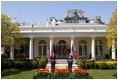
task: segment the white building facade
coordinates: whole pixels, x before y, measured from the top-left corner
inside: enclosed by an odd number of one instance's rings
[[[107,46],[107,41],[105,37],[106,37],[106,31],[107,25],[102,22],[100,17],[99,16],[93,19],[88,19],[88,18],[84,16],[84,11],[82,10],[72,9],[74,10],[68,10],[65,12],[65,16],[64,19],[56,19],[55,17],[51,17],[43,24],[34,24],[32,25],[28,24],[21,25],[19,26],[21,35],[25,38],[29,38],[29,59],[31,59],[37,57],[46,56],[47,54],[47,50],[54,52],[57,58],[66,58],[71,51],[72,51],[73,45],[76,46],[77,57],[81,57],[87,59],[101,59],[105,58],[105,54],[110,54],[110,52]],[[115,59],[115,47],[113,47],[112,50],[111,58],[114,59]],[[12,53],[11,52],[11,57],[13,57]],[[115,44],[112,45],[115,46]]]

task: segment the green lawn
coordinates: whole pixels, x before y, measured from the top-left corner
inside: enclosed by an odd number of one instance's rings
[[[88,69],[88,73],[91,74],[89,75],[93,77],[93,79],[117,79],[115,78],[117,77],[113,76],[115,72],[116,74],[117,70],[115,69],[114,69],[109,70],[111,69],[107,70],[94,69],[90,69],[89,71]]]
[[[33,73],[34,75],[35,71],[33,68],[32,70],[26,71],[22,71],[22,72],[17,74],[4,77],[1,79],[32,79]]]
[[[116,69],[108,70],[101,70],[95,69],[91,69],[89,70],[88,71],[88,72],[90,75],[91,76],[95,79],[115,79],[117,78],[112,75],[116,72]],[[34,68],[33,70],[26,71],[22,71],[22,72],[17,74],[4,77],[1,79],[32,79],[32,76],[35,72]]]

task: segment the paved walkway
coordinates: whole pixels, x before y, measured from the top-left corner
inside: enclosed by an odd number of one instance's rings
[[[64,69],[64,68],[67,69],[68,68],[68,64],[67,59],[57,59],[56,61],[55,68]],[[78,68],[78,65],[74,63],[76,62],[74,60],[72,67],[72,69]],[[51,68],[51,62],[48,62],[47,66],[45,67],[50,70]]]

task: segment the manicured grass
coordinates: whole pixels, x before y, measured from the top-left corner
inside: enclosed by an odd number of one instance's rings
[[[116,79],[115,75],[114,77],[113,75],[118,71],[115,69],[104,70],[96,69],[91,69],[87,71],[89,72],[87,73],[89,73],[92,78],[93,76],[93,79]]]
[[[97,69],[90,69],[89,71],[88,69],[88,73],[91,74],[89,75],[93,77],[93,79],[115,79],[117,78],[113,76],[116,71],[117,73],[116,69],[103,70]],[[1,78],[3,79],[32,79],[32,77],[35,72],[35,71],[33,68],[32,70],[26,71],[22,71],[22,72],[17,74],[4,77]]]
[[[33,73],[34,75],[35,71],[33,68],[32,70],[26,71],[22,71],[22,72],[17,74],[4,77],[1,79],[32,79]]]

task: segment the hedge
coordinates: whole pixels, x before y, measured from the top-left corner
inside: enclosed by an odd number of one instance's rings
[[[1,60],[1,69],[5,69],[14,68],[23,69],[21,68],[26,69],[32,69],[41,68],[45,68],[47,64],[48,60],[48,58],[46,57],[40,57],[42,58],[37,58],[29,60],[30,59],[19,59],[21,58],[12,60],[10,59],[5,59]]]
[[[1,77],[3,77],[16,74],[21,72],[23,70],[19,69],[5,69],[1,71]]]
[[[60,72],[50,73],[42,72],[40,73],[36,73],[33,75],[33,79],[92,79],[92,78],[89,74],[85,72],[77,73],[72,73],[64,72]]]
[[[108,60],[98,60],[100,61],[96,60],[90,60],[82,59],[78,59],[77,63],[79,68],[93,69],[116,69],[117,65],[116,61],[110,60],[112,61]]]

